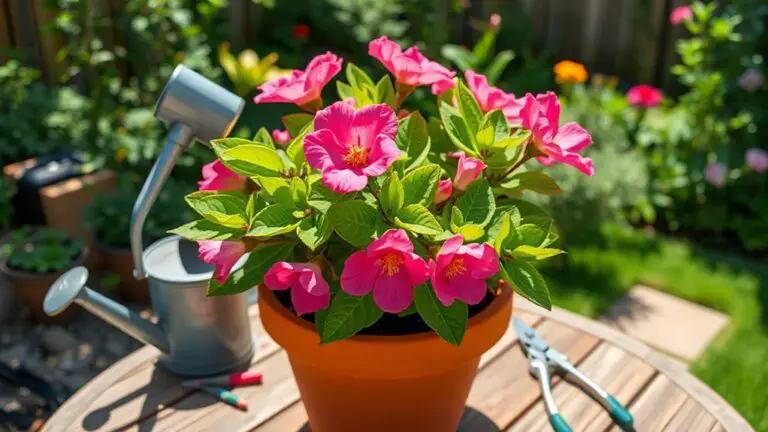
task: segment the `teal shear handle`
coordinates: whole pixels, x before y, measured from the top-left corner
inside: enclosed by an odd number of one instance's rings
[[[570,363],[567,361],[559,361],[559,367],[567,372],[566,379],[573,382],[581,387],[602,405],[608,412],[613,421],[624,431],[633,431],[633,418],[629,411],[616,399],[583,374]]]

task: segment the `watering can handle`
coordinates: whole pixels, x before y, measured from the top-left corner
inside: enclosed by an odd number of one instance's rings
[[[146,275],[143,263],[143,251],[144,247],[142,233],[145,220],[163,185],[174,167],[179,156],[192,143],[194,136],[191,128],[178,121],[171,124],[168,136],[159,156],[144,183],[132,210],[130,240],[134,264],[134,277],[138,280],[144,279]]]

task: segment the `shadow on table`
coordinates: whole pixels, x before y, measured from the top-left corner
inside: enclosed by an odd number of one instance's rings
[[[457,431],[476,432],[499,432],[502,430],[489,417],[472,407],[466,406]],[[310,426],[306,423],[296,432],[311,432]]]
[[[160,366],[155,366],[150,382],[146,385],[133,391],[108,405],[97,408],[87,414],[82,423],[82,428],[89,431],[97,430],[104,427],[109,421],[114,411],[137,400],[143,400],[139,414],[130,413],[130,422],[116,427],[110,426],[110,430],[119,431],[129,430],[152,431],[157,421],[159,411],[171,407],[175,410],[194,410],[219,402],[213,398],[189,398],[194,391],[180,387],[180,379],[163,370]],[[156,391],[162,388],[166,391]],[[150,389],[154,390],[151,394]]]

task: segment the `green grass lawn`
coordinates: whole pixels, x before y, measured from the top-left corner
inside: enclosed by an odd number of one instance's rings
[[[634,284],[641,283],[727,313],[731,319],[729,327],[722,332],[701,358],[691,364],[692,372],[726,399],[759,431],[768,431],[768,328],[768,266],[698,248],[682,241],[666,239],[608,224],[596,234],[568,238],[568,256],[542,270],[550,282],[554,304],[593,318],[606,310]]]

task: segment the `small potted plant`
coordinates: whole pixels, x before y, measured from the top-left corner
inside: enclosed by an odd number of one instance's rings
[[[16,296],[29,308],[36,319],[43,323],[66,322],[76,316],[80,309],[75,305],[56,317],[50,317],[42,310],[43,300],[51,284],[65,271],[84,263],[87,255],[87,249],[81,241],[66,234],[49,228],[25,226],[6,235],[0,243],[0,270],[7,277],[14,289]]]
[[[138,186],[127,177],[122,177],[113,193],[97,196],[91,205],[85,208],[84,213],[86,223],[93,232],[95,239],[95,248],[101,257],[105,270],[116,277],[119,296],[128,301],[141,304],[148,304],[150,300],[147,280],[138,280],[133,277],[134,264],[130,246],[130,224],[132,209],[138,193]],[[167,235],[167,230],[179,224],[193,219],[190,209],[185,205],[182,198],[189,190],[185,184],[170,178],[157,198],[157,203],[145,222],[144,233],[145,246]]]
[[[512,311],[512,290],[547,308],[551,307],[548,289],[535,263],[563,252],[550,246],[556,239],[551,218],[542,210],[518,197],[524,191],[553,194],[560,190],[549,176],[522,166],[534,158],[545,164],[566,163],[592,176],[592,162],[578,153],[591,143],[591,136],[576,123],[559,125],[560,104],[554,93],[518,98],[488,84],[486,77],[467,70],[464,80],[454,78],[455,73],[424,57],[415,46],[405,51],[384,36],[370,43],[368,52],[383,63],[396,80],[387,75],[376,81],[351,63],[346,66],[346,82],[337,82],[340,101],[324,106],[320,90],[342,69],[342,60],[330,52],[314,58],[305,70],[264,84],[254,102],[291,102],[306,111],[282,118],[293,140],[285,147],[277,147],[263,131],[252,140],[229,138],[210,142],[219,159],[210,166],[202,189],[185,197],[201,218],[172,231],[199,243],[201,259],[216,265],[207,293],[214,296],[238,293],[258,285],[260,315],[267,333],[286,350],[313,431],[456,431],[481,356],[506,332]],[[440,117],[427,120],[417,110],[397,118],[402,103],[418,86],[429,85],[438,99]],[[244,265],[231,272],[233,266],[245,253],[250,253]]]

